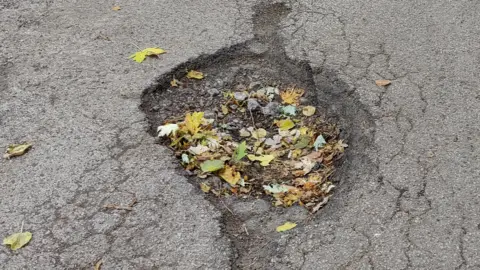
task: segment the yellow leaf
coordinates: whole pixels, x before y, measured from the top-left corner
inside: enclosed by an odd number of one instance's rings
[[[100,270],[103,263],[103,262],[104,261],[100,260],[95,264],[94,269],[95,270]]]
[[[225,165],[224,169],[219,173],[220,178],[221,177],[232,186],[235,186],[240,179],[241,178],[241,174],[235,170],[235,166],[231,166]]]
[[[129,57],[130,58],[139,63],[143,62],[146,58],[148,56],[159,55],[165,53],[166,53],[166,51],[160,48],[147,48],[143,50],[136,52]]]
[[[289,118],[286,119],[277,121],[276,124],[280,129],[281,130],[288,130],[294,127],[295,125],[291,119]]]
[[[307,106],[302,109],[302,111],[303,115],[308,116],[313,116],[311,115],[315,114],[316,108],[312,106]]]
[[[200,129],[200,125],[202,121],[204,114],[203,112],[193,112],[192,114],[188,113],[186,115],[185,119],[185,123],[187,130],[191,133],[189,134],[195,135]]]
[[[22,247],[28,243],[31,239],[32,237],[32,233],[28,232],[23,232],[21,233],[16,233],[9,236],[3,239],[3,244],[6,245],[10,245],[11,250],[16,250]]]
[[[229,113],[228,107],[225,105],[221,105],[221,109],[223,114],[226,115]]]
[[[386,86],[392,83],[391,82],[390,80],[376,80],[375,82],[377,86]]]
[[[204,78],[204,77],[203,73],[198,71],[192,70],[190,70],[187,74],[187,78],[192,79],[197,79],[199,80]]]
[[[277,227],[276,230],[278,232],[282,232],[292,229],[298,225],[296,223],[288,222],[287,222],[282,225]]]
[[[250,154],[246,156],[252,161],[259,161],[261,166],[268,166],[271,161],[276,157],[272,155],[265,155],[257,156]]]
[[[22,144],[15,144],[9,145],[6,152],[3,157],[7,159],[12,158],[10,157],[20,156],[27,152],[32,146],[32,144],[28,143],[24,143]]]
[[[200,187],[203,192],[208,193],[210,191],[211,187],[207,184],[205,182],[201,182],[203,183],[200,183]]]
[[[171,86],[174,87],[178,87],[179,81],[177,79],[173,78],[173,79],[170,83]]]
[[[258,128],[260,129],[257,129],[251,132],[253,138],[258,139],[260,139],[266,137],[267,133],[268,132],[264,129],[262,128]]]
[[[117,11],[121,10],[121,7],[119,6],[113,6],[112,9],[113,11]]]
[[[305,91],[303,89],[297,88],[290,88],[286,90],[281,92],[280,94],[281,100],[282,98],[283,103],[288,104],[299,104],[299,100],[302,95],[303,95]]]

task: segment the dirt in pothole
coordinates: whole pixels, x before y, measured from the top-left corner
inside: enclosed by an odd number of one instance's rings
[[[253,65],[251,58],[246,64],[240,59],[233,65],[201,69],[205,76],[201,79],[187,78],[187,72],[172,74],[170,79],[173,83],[165,84],[163,90],[152,93],[154,104],[150,104],[151,112],[162,136],[158,141],[171,148],[187,172],[196,177],[197,185],[205,192],[221,197],[235,195],[244,198],[270,196],[273,205],[286,207],[296,204],[302,205],[312,212],[316,211],[326,203],[333,190],[334,186],[330,179],[336,161],[342,157],[344,149],[347,145],[339,138],[339,131],[335,124],[329,123],[314,106],[308,83],[289,80],[274,70],[269,68],[268,62],[258,58]]]

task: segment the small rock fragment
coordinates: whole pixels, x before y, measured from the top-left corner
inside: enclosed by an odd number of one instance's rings
[[[248,98],[248,94],[244,92],[236,92],[233,94],[235,99],[239,101],[243,101],[247,99]]]
[[[247,106],[248,110],[253,111],[261,107],[257,100],[252,98],[249,98],[247,101]]]
[[[247,88],[246,86],[242,84],[239,84],[234,87],[234,91],[238,92],[242,92],[248,89]]]
[[[211,88],[206,91],[212,96],[216,96],[220,94],[220,91],[216,88]]]
[[[255,81],[257,82],[254,82],[250,83],[248,89],[251,91],[255,91],[259,90],[262,86],[261,82]]]
[[[265,115],[269,116],[273,116],[277,114],[278,114],[280,104],[277,102],[269,102],[266,106],[262,108],[262,113]]]

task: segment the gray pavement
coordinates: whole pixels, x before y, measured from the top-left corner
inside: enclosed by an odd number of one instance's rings
[[[480,161],[480,91],[478,86],[480,79],[480,3],[473,1],[367,1],[363,0],[287,1],[284,6],[289,12],[281,12],[255,1],[202,0],[197,1],[12,1],[0,1],[0,148],[15,142],[32,141],[34,148],[23,157],[0,161],[0,234],[2,238],[19,230],[22,222],[33,238],[29,245],[15,252],[0,246],[0,269],[91,269],[100,258],[106,269],[480,269]],[[143,112],[139,108],[142,91],[159,76],[182,62],[253,38],[270,29],[252,19],[264,9],[261,22],[281,16],[278,33],[289,57],[310,62],[319,91],[318,96],[346,129],[351,147],[346,161],[337,174],[341,181],[334,197],[313,219],[303,222],[306,215],[301,208],[273,209],[264,201],[225,201],[229,208],[250,233],[248,237],[235,230],[225,210],[213,204],[177,170],[177,165],[166,148],[153,144]],[[139,49],[154,46],[164,47],[169,53],[139,64],[129,60],[128,56]],[[286,220],[296,220],[300,225],[289,233],[278,235],[273,228]],[[137,202],[132,211],[104,209],[105,204],[129,204],[135,197]],[[375,79],[391,79],[393,84],[385,88],[374,85]],[[110,10],[115,3],[123,8],[119,11]]]

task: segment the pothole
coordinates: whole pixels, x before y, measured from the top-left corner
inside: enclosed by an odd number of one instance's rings
[[[356,155],[362,155],[357,152],[371,144],[372,123],[368,114],[348,92],[346,87],[332,72],[325,70],[313,71],[307,63],[295,61],[286,57],[281,40],[277,37],[278,23],[290,11],[282,4],[260,6],[253,19],[254,23],[255,38],[248,42],[223,49],[212,55],[204,55],[175,67],[171,72],[162,75],[155,85],[144,91],[141,107],[147,116],[151,136],[157,136],[157,126],[185,121],[185,113],[204,112],[204,118],[214,119],[213,123],[203,123],[201,127],[211,132],[211,128],[230,135],[234,142],[246,141],[249,145],[248,153],[257,157],[272,153],[256,151],[264,146],[265,140],[255,148],[255,142],[259,138],[252,138],[253,133],[262,128],[272,135],[278,135],[279,124],[273,121],[292,120],[294,127],[286,131],[308,127],[314,130],[306,142],[308,151],[316,153],[314,144],[320,134],[331,147],[342,145],[342,138],[349,143]],[[242,179],[232,185],[217,178],[198,179],[207,175],[199,166],[188,167],[193,154],[174,146],[171,154],[177,153],[182,162],[187,171],[179,166],[179,173],[188,177],[193,185],[200,187],[200,183],[207,184],[209,191],[207,197],[223,214],[222,221],[224,231],[230,238],[235,255],[231,265],[235,269],[265,269],[271,261],[280,256],[288,242],[285,238],[279,238],[274,228],[287,220],[299,222],[308,217],[308,212],[297,207],[287,208],[273,208],[271,204],[278,201],[277,197],[259,199],[265,185],[273,184],[280,176],[282,170],[268,170],[256,161],[243,156],[245,162],[254,170],[241,170]],[[340,181],[343,170],[357,169],[360,165],[358,159],[347,156],[349,164],[337,171],[333,178],[324,174],[317,188],[324,193],[318,194],[315,200],[307,201],[309,211],[318,210],[329,197],[333,182],[348,191],[348,184]],[[310,171],[331,174],[322,167],[328,164],[340,167],[341,151],[322,154],[322,160],[331,154],[328,161],[316,162],[308,173],[289,178],[292,187],[296,178],[308,179]],[[268,96],[268,89],[277,89],[281,92],[290,89],[302,89],[305,93],[293,104],[281,104],[284,100],[276,93],[271,101],[258,96],[259,91]],[[300,134],[291,134],[297,136],[283,155],[276,158],[282,161],[290,159],[293,151],[300,155],[307,155],[303,148],[294,146],[300,138]],[[188,79],[185,74],[189,70],[201,71],[206,76],[202,80]],[[229,152],[230,159],[222,162],[230,166],[238,166],[231,162],[239,144],[233,144]],[[306,106],[316,107],[315,116],[304,116],[301,111]],[[240,183],[248,181],[262,176],[257,185],[250,183],[250,190],[240,190],[246,187]],[[282,107],[274,114],[265,113],[273,102]],[[296,116],[290,115],[283,109],[290,105],[296,106]],[[165,139],[158,142],[171,146],[172,141]],[[240,130],[248,132],[250,136],[240,137]],[[294,203],[306,204],[296,197]],[[174,78],[179,87],[171,86]],[[217,155],[209,159],[222,160]],[[271,189],[282,187],[270,185]],[[270,177],[266,177],[265,172],[270,172]],[[257,104],[248,101],[253,98]],[[198,147],[198,139],[193,146]],[[208,142],[204,141],[202,145],[207,146]],[[240,171],[238,167],[232,173]],[[270,178],[265,183],[263,178]]]

